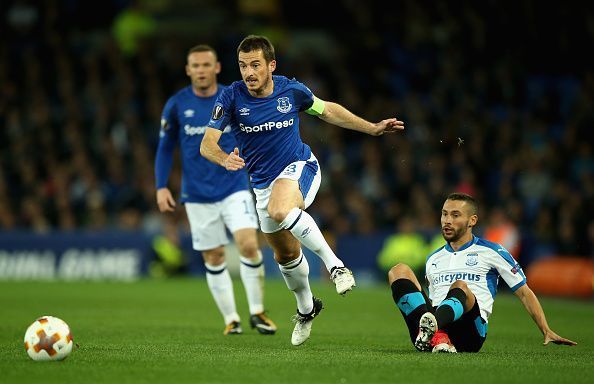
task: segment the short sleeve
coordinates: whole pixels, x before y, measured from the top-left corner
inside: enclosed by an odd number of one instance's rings
[[[521,267],[512,256],[504,247],[499,245],[496,249],[493,249],[494,255],[493,265],[497,270],[500,275],[514,293],[517,289],[526,284],[526,277]]]
[[[308,87],[294,79],[292,81],[294,99],[299,111],[306,111],[310,109],[314,103],[315,96]]]

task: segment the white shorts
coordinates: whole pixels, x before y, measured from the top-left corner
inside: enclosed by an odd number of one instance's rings
[[[257,218],[254,209],[254,202],[252,194],[248,190],[244,190],[233,193],[221,201],[213,203],[185,203],[186,211],[191,228],[193,248],[199,251],[210,250],[228,244],[229,240],[225,228],[226,226],[231,233],[244,228],[258,228]]]
[[[321,181],[321,172],[317,158],[312,153],[311,157],[306,161],[299,161],[289,164],[272,182],[267,188],[261,189],[253,189],[256,196],[256,208],[260,224],[261,231],[264,233],[273,233],[281,230],[280,223],[272,219],[269,214],[267,209],[273,186],[276,180],[281,179],[288,179],[298,181],[300,190],[303,196],[305,208],[308,208],[312,203],[319,189]]]

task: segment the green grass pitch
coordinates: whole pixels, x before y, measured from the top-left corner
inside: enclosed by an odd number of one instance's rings
[[[310,340],[300,347],[290,345],[291,318],[295,310],[294,298],[282,281],[268,280],[266,288],[266,302],[270,316],[280,328],[275,336],[262,336],[249,328],[247,304],[241,283],[235,279],[236,297],[244,331],[240,336],[222,336],[223,323],[203,279],[145,280],[132,283],[108,282],[0,282],[0,383],[129,383],[144,382],[167,383],[412,383],[592,383],[594,379],[594,302],[541,298],[549,323],[559,334],[579,342],[577,347],[550,345],[543,348],[541,334],[514,295],[500,294],[496,299],[487,340],[479,354],[435,355],[416,352],[410,343],[403,320],[393,303],[387,286],[357,288],[347,298],[339,297],[330,283],[312,283],[313,292],[323,299],[325,308],[314,323]],[[28,325],[40,315],[54,315],[68,322],[79,347],[63,362],[32,362],[23,348],[23,336]]]

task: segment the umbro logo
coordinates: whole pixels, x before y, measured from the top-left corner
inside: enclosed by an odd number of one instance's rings
[[[301,237],[304,238],[309,234],[311,233],[311,231],[309,227],[308,227],[304,229],[301,234]]]
[[[188,109],[183,112],[185,117],[188,118],[194,117],[195,111],[191,109]]]
[[[250,109],[244,107],[239,110],[241,116],[248,116],[250,111]]]

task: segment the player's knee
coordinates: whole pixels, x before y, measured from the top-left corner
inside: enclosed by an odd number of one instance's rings
[[[282,207],[277,207],[269,205],[268,210],[268,212],[271,218],[279,223],[284,221],[288,214],[289,214],[290,210]]]
[[[290,262],[298,258],[301,254],[300,250],[294,252],[288,251],[281,253],[274,253],[274,258],[277,263],[282,265]]]
[[[407,265],[403,263],[399,263],[392,267],[388,273],[388,277],[390,284],[395,281],[399,279],[404,278],[410,279],[415,276],[411,268]]]
[[[224,249],[225,248],[222,247],[215,249],[201,252],[205,263],[209,264],[214,266],[222,264],[225,260],[224,253]]]
[[[247,258],[252,259],[257,257],[259,248],[256,240],[255,238],[253,239],[246,239],[239,241],[237,245],[240,253],[243,256]]]
[[[468,287],[466,282],[462,280],[456,280],[450,287],[450,289],[457,288],[459,288],[465,291],[468,290]]]

